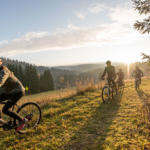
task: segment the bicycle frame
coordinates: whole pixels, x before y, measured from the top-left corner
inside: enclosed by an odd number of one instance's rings
[[[109,79],[105,79],[105,83],[104,87],[113,88],[113,86],[112,81],[110,84],[108,80]]]

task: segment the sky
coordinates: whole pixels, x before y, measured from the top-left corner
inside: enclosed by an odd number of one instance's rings
[[[130,63],[136,61],[141,61],[141,52],[148,54],[150,54],[149,45],[150,36],[147,34],[142,35],[132,27],[136,20],[141,20],[147,16],[140,16],[137,11],[134,10],[132,0],[57,0],[12,0],[14,1],[7,0],[3,1],[1,0],[0,11],[0,56],[1,56],[28,62],[33,64],[47,66],[54,66],[101,62],[109,60],[117,62]]]

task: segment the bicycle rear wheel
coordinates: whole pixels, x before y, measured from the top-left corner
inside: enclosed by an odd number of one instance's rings
[[[41,119],[41,110],[38,104],[37,104],[33,102],[29,102],[24,104],[17,110],[17,112],[22,118],[27,120],[25,124],[23,129],[18,132],[20,133],[25,133],[34,128],[40,123]],[[18,124],[18,122],[15,123]]]
[[[110,99],[110,97],[111,93],[109,92],[111,92],[109,88],[108,87],[104,87],[102,90],[102,97],[103,103],[104,103]]]

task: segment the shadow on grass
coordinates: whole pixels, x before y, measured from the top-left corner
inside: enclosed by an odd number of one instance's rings
[[[47,113],[42,116],[45,117],[52,117],[57,115],[57,116],[65,112],[67,112],[76,107],[80,106],[80,107],[85,104],[90,102],[91,98],[90,99],[87,95],[87,93],[91,93],[90,92],[86,92],[83,94],[70,96],[70,97],[60,99],[56,101],[51,101],[51,102],[46,104],[41,107],[43,111],[46,110],[51,110],[49,109],[54,108],[61,108],[59,109],[55,112]],[[52,104],[55,103],[59,104],[59,106],[58,107]],[[94,98],[92,99],[96,98],[101,96],[93,96],[92,98]],[[80,98],[82,98],[82,100],[77,100]],[[86,100],[83,100],[84,99]]]
[[[150,94],[146,93],[141,89],[137,89],[139,90],[136,90],[137,94],[138,94],[139,98],[145,101],[146,101],[150,98]]]
[[[142,110],[143,116],[145,120],[145,122],[147,125],[147,129],[149,130],[148,134],[150,134],[150,127],[149,129],[150,121],[150,94],[146,93],[141,89],[137,90],[136,91],[139,97],[142,101],[143,102],[143,106]],[[150,144],[147,144],[144,148],[144,150],[149,150],[150,148]]]
[[[50,118],[55,125],[56,129],[50,128],[48,128],[47,132],[49,132],[47,137],[44,127],[43,129],[44,125],[41,130],[35,133],[29,133],[29,135],[33,136],[33,134],[36,138],[42,136],[41,140],[44,140],[43,137],[45,134],[46,141],[51,135],[57,139],[55,144],[52,142],[50,146],[49,144],[49,148],[54,146],[59,147],[58,149],[62,150],[66,149],[67,150],[71,150],[90,149],[95,150],[98,146],[99,150],[101,148],[103,143],[108,135],[110,124],[111,126],[112,122],[116,115],[120,105],[121,97],[122,96],[115,97],[115,99],[108,102],[104,104],[102,103],[99,104],[100,99],[98,98],[97,94],[92,96],[91,97],[90,93],[86,93],[83,95],[78,95],[74,97],[74,96],[68,98],[64,98],[55,102],[59,103],[61,106],[60,105],[60,110],[56,113],[58,118],[54,117]],[[14,134],[12,138],[12,133],[11,133],[7,135],[11,137],[5,139],[5,135],[0,136],[0,138],[4,139],[5,140],[1,141],[1,147],[6,147],[6,143],[10,145],[14,145],[13,144],[16,140],[16,138]],[[86,109],[86,113],[89,109],[93,109],[92,113],[91,113],[90,117],[85,120],[81,118],[80,117],[86,115],[85,113],[82,113],[82,109]],[[64,115],[61,116],[60,114],[67,111],[72,110],[73,107],[76,107],[77,110],[75,110],[73,115],[71,111],[71,116],[67,117],[68,114]],[[26,140],[30,140],[33,141],[27,136],[24,135],[20,136],[20,134],[17,138],[18,140],[22,139]],[[63,119],[62,121],[62,116],[65,117],[64,120],[68,121],[67,128],[63,128],[62,125]],[[84,121],[84,126],[79,126],[78,130],[74,130],[74,126],[81,122],[81,125]],[[72,138],[67,141],[63,136],[68,133],[67,132],[70,134]],[[46,105],[44,109],[46,110],[51,109],[50,107]],[[75,102],[75,105],[66,105],[71,102]],[[46,114],[45,114],[44,118],[48,117],[50,117],[46,115],[50,114],[50,112]],[[90,97],[90,99],[88,99],[88,94]],[[68,135],[64,137],[66,138],[70,135]],[[78,111],[79,108],[81,111]],[[79,118],[75,118],[77,117],[79,116]],[[50,126],[50,122],[48,125]],[[71,128],[71,132],[69,131]],[[33,147],[34,143],[32,143]],[[51,132],[48,131],[51,130]],[[63,110],[61,109],[64,108]],[[61,140],[62,137],[62,141]]]
[[[139,97],[142,101],[143,103],[143,108],[145,114],[146,112],[146,115],[150,116],[150,94],[146,93],[141,89],[137,90],[136,90]],[[149,119],[150,122],[150,117],[148,117]]]
[[[82,128],[77,131],[68,144],[69,145],[66,145],[65,149],[77,150],[87,149],[90,150],[101,150],[105,149],[104,145],[103,145],[108,135],[109,137],[108,132],[112,129],[108,128],[112,125],[113,121],[115,118],[119,109],[121,100],[122,98],[122,93],[118,93],[118,96],[114,97],[114,99],[109,101],[105,103],[101,103],[100,105],[95,111]]]

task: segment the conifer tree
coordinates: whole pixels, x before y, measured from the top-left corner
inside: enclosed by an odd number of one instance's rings
[[[25,68],[25,86],[28,86],[29,88],[29,93],[35,93],[40,92],[40,81],[37,71],[35,67],[31,65],[27,65]]]
[[[149,34],[150,32],[150,0],[133,0],[135,8],[140,14],[144,14],[148,16],[147,18],[142,21],[137,21],[134,25],[135,29],[139,30],[142,34],[147,33]],[[150,56],[143,53],[142,54],[142,59],[148,61],[146,62],[150,63]]]
[[[139,30],[140,32],[144,34],[145,33],[150,33],[150,0],[133,0],[136,11],[137,9],[139,13],[142,14],[148,15],[148,17],[142,21],[137,21],[134,25],[135,29]]]
[[[40,80],[40,91],[44,91],[53,90],[54,88],[53,80],[50,70],[45,70],[43,74],[41,75]]]

